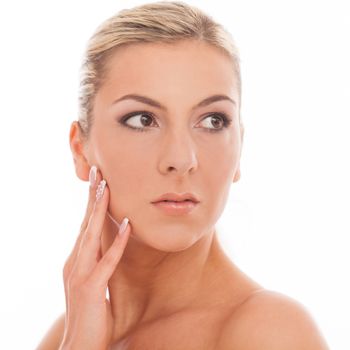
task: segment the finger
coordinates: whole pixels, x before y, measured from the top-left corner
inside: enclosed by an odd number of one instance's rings
[[[97,168],[96,175],[96,179],[94,184],[89,186],[89,190],[88,201],[83,221],[81,225],[81,229],[84,231],[86,228],[90,217],[92,212],[93,207],[95,202],[96,192],[98,185],[102,179],[102,176],[99,170]],[[90,174],[89,177],[90,179]]]
[[[81,242],[83,236],[93,209],[94,204],[96,195],[96,190],[98,184],[103,177],[97,169],[96,180],[93,186],[89,186],[89,191],[88,202],[85,214],[82,225],[81,224],[80,232],[77,238],[73,248],[65,264],[64,272],[64,276],[69,275],[75,262],[76,258]]]
[[[80,246],[81,244],[82,236],[83,238],[86,229],[93,210],[94,205],[96,198],[96,191],[99,183],[102,179],[102,177],[101,173],[97,170],[96,179],[95,184],[94,182],[93,186],[89,186],[89,190],[88,203],[86,209],[85,215],[80,229],[80,233],[78,237],[74,248],[74,251],[73,256],[74,254],[73,260],[75,260],[77,254]]]
[[[90,218],[88,222],[87,228],[83,234],[77,255],[75,267],[77,275],[82,277],[89,275],[92,269],[97,264],[100,255],[101,243],[101,236],[106,214],[108,206],[109,196],[109,189],[107,184],[105,183],[104,192],[100,200],[95,201]]]
[[[101,287],[106,287],[115,269],[121,258],[126,246],[128,240],[130,235],[131,229],[129,222],[122,236],[117,234],[112,244],[95,267],[91,274],[91,278],[93,285]]]

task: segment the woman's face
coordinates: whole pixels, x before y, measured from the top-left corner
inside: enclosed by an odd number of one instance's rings
[[[133,236],[149,246],[164,251],[179,251],[187,248],[205,235],[211,233],[224,208],[231,184],[239,178],[239,162],[242,140],[239,122],[239,98],[236,78],[230,60],[217,49],[201,42],[183,41],[175,44],[151,43],[134,44],[117,51],[108,64],[108,78],[95,97],[93,113],[94,119],[86,156],[90,164],[98,166],[110,190],[109,212],[119,223],[126,215],[130,220]],[[174,216],[165,213],[151,203],[166,192],[182,193],[191,191],[200,201],[190,213]],[[144,96],[158,102],[163,108],[130,99],[116,101],[129,94]],[[199,107],[195,107],[203,100],[214,95],[225,95],[234,101],[224,99]],[[225,114],[231,122],[227,125],[221,114]],[[126,120],[127,115],[133,115]]]

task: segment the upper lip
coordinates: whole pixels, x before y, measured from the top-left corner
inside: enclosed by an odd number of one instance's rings
[[[178,193],[166,193],[162,195],[157,199],[151,202],[154,203],[165,200],[172,201],[183,201],[187,199],[192,201],[196,203],[200,202],[199,201],[194,194],[190,193],[186,192],[188,193],[176,194]]]

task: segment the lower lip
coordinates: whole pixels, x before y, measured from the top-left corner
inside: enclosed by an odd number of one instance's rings
[[[159,209],[161,209],[164,213],[172,215],[179,215],[186,214],[190,212],[199,204],[191,201],[174,202],[170,202],[160,201],[162,202],[151,203],[154,205]]]

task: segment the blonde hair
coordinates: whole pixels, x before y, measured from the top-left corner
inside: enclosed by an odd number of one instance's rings
[[[79,100],[79,116],[78,121],[83,138],[88,138],[93,119],[92,113],[94,100],[96,94],[103,83],[108,73],[107,64],[109,59],[117,49],[133,43],[157,42],[172,43],[185,39],[199,40],[215,46],[232,60],[233,67],[237,77],[239,100],[239,110],[241,103],[241,79],[239,54],[231,34],[221,25],[216,22],[209,16],[199,9],[180,1],[160,1],[142,5],[129,9],[123,9],[105,21],[97,28],[87,44],[84,60],[81,69]]]

